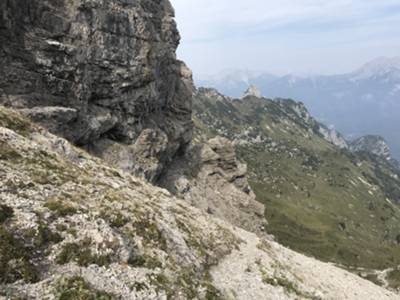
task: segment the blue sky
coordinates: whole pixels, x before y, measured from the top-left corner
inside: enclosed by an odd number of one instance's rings
[[[245,70],[264,71],[279,74],[293,73],[298,74],[329,74],[347,72],[378,56],[398,56],[400,52],[400,0],[256,0],[171,0],[176,12],[176,19],[183,39],[177,55],[193,69],[195,77],[199,78],[229,70]]]

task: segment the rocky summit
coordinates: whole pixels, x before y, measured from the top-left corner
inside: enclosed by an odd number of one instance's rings
[[[262,197],[254,178],[263,175],[265,187],[271,178],[259,171],[241,146],[255,145],[302,160],[305,176],[313,177],[321,158],[312,155],[309,140],[315,141],[327,151],[343,143],[339,134],[322,128],[308,113],[303,104],[287,100],[280,100],[264,107],[256,106],[264,101],[254,89],[249,91],[245,101],[230,99],[213,90],[195,91],[191,73],[184,64],[176,59],[176,49],[180,40],[174,19],[174,12],[169,0],[5,0],[0,6],[0,300],[31,299],[89,300],[100,299],[145,300],[184,299],[213,300],[237,299],[284,300],[306,299],[313,300],[399,300],[393,288],[397,274],[394,268],[374,273],[351,273],[332,264],[299,254],[277,243],[270,234],[268,211],[276,212],[276,208]],[[386,207],[381,201],[370,201],[369,220],[380,220],[380,224],[372,222],[371,235],[362,235],[361,239],[387,229],[382,258],[371,259],[373,248],[367,248],[361,259],[370,259],[373,265],[397,261],[398,255],[393,250],[398,212],[392,202],[398,195],[397,186],[385,178],[397,175],[383,166],[380,179],[393,185],[384,189],[379,182],[372,186],[368,162],[365,173],[353,184],[367,189],[362,195],[370,197],[387,193]],[[286,134],[302,136],[298,150],[268,138],[260,132],[260,125],[279,134],[283,142]],[[351,238],[355,228],[365,228],[346,216],[337,226]],[[260,158],[258,167],[276,172],[278,166]],[[284,197],[275,187],[283,181],[293,183],[282,176],[273,183],[272,193]],[[304,197],[309,191],[299,182],[293,186]],[[310,216],[322,210],[317,204],[306,208]],[[371,281],[372,274],[388,283],[381,287]],[[262,123],[259,118],[263,111],[275,124]],[[245,128],[238,127],[251,119],[256,122]],[[326,180],[338,185],[333,176],[326,174]],[[197,108],[192,120],[192,103]],[[354,165],[364,162],[354,159]]]

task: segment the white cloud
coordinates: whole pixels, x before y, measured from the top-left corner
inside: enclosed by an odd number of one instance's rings
[[[214,73],[226,68],[270,69],[274,71],[285,72],[293,69],[298,72],[328,72],[331,66],[321,67],[322,63],[328,61],[328,65],[332,65],[332,73],[339,70],[337,63],[339,59],[334,57],[336,52],[347,65],[341,68],[350,68],[363,59],[369,59],[376,55],[392,55],[392,52],[399,53],[400,45],[398,38],[400,31],[400,0],[337,0],[333,1],[317,0],[171,0],[176,12],[178,24],[182,37],[182,44],[179,55],[188,62],[195,72],[204,73]],[[350,52],[354,52],[355,59],[350,58]],[[350,64],[346,63],[346,56]]]

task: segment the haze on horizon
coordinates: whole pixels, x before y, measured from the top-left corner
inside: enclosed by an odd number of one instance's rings
[[[368,61],[380,56],[397,56],[400,52],[400,2],[396,0],[338,0],[334,1],[316,0],[283,0],[279,1],[265,0],[171,0],[176,12],[176,18],[182,39],[178,52],[179,58],[185,61],[193,71],[196,79],[202,78],[228,70],[241,70],[262,71],[277,74],[332,74],[350,72]]]

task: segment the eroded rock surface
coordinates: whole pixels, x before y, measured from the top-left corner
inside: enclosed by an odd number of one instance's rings
[[[191,73],[183,63],[177,60],[175,52],[180,39],[174,19],[174,12],[168,0],[117,0],[113,1],[71,0],[15,0],[0,2],[0,104],[18,109],[53,132],[81,146],[86,146],[100,154],[105,150],[102,146],[117,143],[122,146],[135,144],[139,138],[148,133],[162,135],[165,139],[161,149],[151,150],[157,154],[152,159],[136,157],[142,150],[138,145],[133,152],[135,158],[126,168],[143,173],[151,180],[158,176],[166,163],[191,140],[191,98],[193,85]]]
[[[383,137],[378,136],[374,135],[366,135],[368,136],[363,136],[359,138],[352,141],[350,147],[353,152],[365,152],[373,154],[378,156],[384,159],[389,161],[392,159],[389,146],[386,142]]]
[[[181,160],[175,162],[170,167],[160,183],[160,185],[166,188],[174,194],[184,199],[194,206],[210,214],[253,232],[260,233],[264,231],[266,223],[264,216],[264,206],[255,200],[255,196],[247,181],[247,167],[236,159],[235,149],[233,144],[228,139],[218,136],[205,143],[193,146]]]

